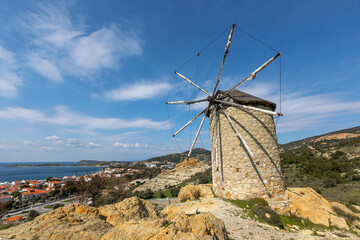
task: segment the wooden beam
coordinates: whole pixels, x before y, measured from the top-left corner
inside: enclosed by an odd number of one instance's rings
[[[203,89],[187,78],[179,73],[175,71],[175,75],[176,73],[177,75],[185,80],[194,86],[202,91],[209,96],[211,95],[204,89]]]
[[[204,116],[202,120],[198,130],[197,132],[194,140],[188,154],[188,158],[190,157],[192,152],[195,145],[200,132],[205,120],[206,116],[206,114],[204,114]],[[209,108],[204,109],[206,110]]]
[[[233,34],[235,26],[235,23],[233,23],[228,39],[228,41],[225,48],[225,51],[222,62],[218,75],[216,83],[212,94],[213,97],[215,93],[220,80],[220,76],[222,72],[223,67],[225,62],[226,57],[229,51],[229,47],[230,47]]]
[[[218,119],[216,107],[215,105],[214,111],[215,123],[214,121],[215,126],[214,124],[215,130],[215,155],[216,167],[216,171],[219,171],[219,167],[218,154]]]
[[[266,67],[279,56],[282,54],[279,51],[275,56],[271,58],[261,66],[252,73],[246,78],[234,87],[231,89],[225,92],[225,94],[227,94],[231,92],[237,88],[242,84],[251,79],[255,79],[257,74]]]
[[[189,101],[178,101],[170,102],[166,102],[166,104],[189,104],[187,105],[196,103],[201,102],[208,101],[207,97],[206,99],[195,100]]]
[[[249,109],[265,113],[272,115],[280,116],[284,116],[283,115],[282,113],[278,113],[273,111],[263,109],[255,107],[243,105],[234,103],[221,100],[214,100],[217,102],[233,106],[238,107],[245,109]]]
[[[202,111],[200,113],[187,123],[175,133],[173,134],[173,138],[174,137],[189,125],[201,115],[207,110],[207,108]]]
[[[219,105],[221,109],[225,115],[228,121],[235,132],[236,134],[239,138],[243,144],[245,148],[248,152],[252,159],[254,160],[256,159],[253,153],[252,152],[244,139],[238,131],[235,126],[233,122],[229,116],[226,112],[222,105],[221,104]]]

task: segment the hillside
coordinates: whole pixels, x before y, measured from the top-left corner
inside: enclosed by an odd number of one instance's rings
[[[360,127],[354,127],[317,136],[282,145],[280,146],[281,150],[281,163],[286,186],[291,187],[311,187],[315,189],[325,197],[331,200],[347,203],[355,203],[360,201]]]
[[[182,153],[178,153],[170,154],[166,155],[152,158],[146,160],[143,162],[150,162],[157,161],[163,163],[170,162],[179,163],[186,159],[187,157],[188,151],[186,151]],[[194,148],[191,157],[196,159],[207,164],[210,164],[211,158],[211,152],[205,149],[201,148]]]

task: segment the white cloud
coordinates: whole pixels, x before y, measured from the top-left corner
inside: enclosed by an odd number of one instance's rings
[[[27,56],[28,58],[28,63],[30,67],[40,74],[54,82],[63,82],[63,78],[57,66],[52,62],[50,60],[39,57],[38,54],[32,54]]]
[[[41,112],[37,110],[18,107],[11,107],[5,108],[0,110],[0,118],[26,120],[32,122],[53,124],[67,126],[74,126],[89,130],[94,129],[103,129],[112,130],[116,129],[137,128],[148,129],[163,130],[168,128],[168,121],[161,121],[157,122],[150,119],[146,119],[142,118],[134,119],[127,120],[118,118],[98,118],[84,115],[70,111],[69,109],[63,106],[59,106],[55,108],[55,112],[52,116],[48,116]]]
[[[126,85],[120,88],[116,89],[110,90],[104,93],[104,97],[109,100],[116,101],[124,101],[128,100],[129,101],[143,99],[149,99],[158,97],[163,95],[169,91],[170,85],[165,79],[161,81],[144,81],[129,85]]]
[[[13,53],[0,46],[0,95],[4,97],[11,98],[16,98],[18,94],[18,88],[22,85],[22,81],[21,79],[16,72],[17,66],[16,60]]]
[[[28,140],[24,140],[23,143],[24,145],[33,146],[35,145],[33,142]]]
[[[141,146],[139,143],[134,143],[136,144],[130,143],[123,143],[117,142],[113,144],[114,147],[129,148],[137,148]],[[148,145],[144,146],[147,147],[147,146]]]
[[[337,121],[337,117],[346,115],[359,114],[360,112],[360,101],[346,101],[341,98],[346,94],[342,93],[336,93],[318,94],[310,95],[304,92],[285,92],[282,96],[282,112],[284,116],[280,118],[279,122],[277,126],[278,132],[291,132],[305,130],[319,129],[330,125]],[[279,110],[279,93],[275,85],[265,84],[253,84],[248,87],[245,87],[240,90],[261,98],[275,102],[276,102]]]
[[[46,140],[60,140],[61,138],[61,137],[54,135],[50,136],[45,137]]]
[[[127,29],[122,25],[114,23],[107,27],[101,27],[93,31],[88,31],[84,22],[84,17],[75,15],[70,15],[69,8],[66,4],[56,3],[58,4],[37,4],[37,11],[27,12],[20,17],[17,21],[17,25],[22,32],[30,37],[31,52],[27,53],[28,66],[51,81],[62,82],[65,75],[71,75],[88,77],[93,75],[103,69],[112,69],[119,68],[119,64],[126,58],[142,54],[141,42],[138,32],[135,28]]]
[[[83,143],[79,140],[75,138],[69,138],[67,141],[66,146],[70,147],[83,148],[101,148],[102,146],[103,145],[99,144],[92,142],[87,143]]]

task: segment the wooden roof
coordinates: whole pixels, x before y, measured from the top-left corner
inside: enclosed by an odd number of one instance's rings
[[[254,106],[261,105],[269,107],[273,112],[276,108],[276,104],[272,102],[259,98],[244,92],[237,90],[233,90],[231,93],[227,94],[229,98],[230,98],[236,103],[244,105],[252,105]],[[219,90],[217,94],[223,94],[226,92],[224,91]]]

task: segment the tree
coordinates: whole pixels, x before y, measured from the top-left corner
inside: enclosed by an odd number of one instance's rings
[[[48,182],[52,181],[53,179],[53,177],[47,177],[46,180]]]
[[[3,216],[7,214],[7,204],[5,203],[0,203],[0,218],[1,220]]]
[[[20,192],[14,191],[16,192],[12,192],[11,195],[15,198],[19,196],[20,194]]]
[[[34,210],[30,210],[28,213],[27,218],[28,221],[32,221],[33,220],[38,216],[40,215],[39,212],[38,212]]]
[[[89,180],[88,181],[82,176],[77,183],[77,184],[76,188],[79,190],[78,193],[80,196],[80,201],[85,202],[83,203],[92,202],[91,205],[97,206],[102,203],[98,201],[101,198],[103,191],[107,186],[108,182],[108,178],[105,176],[95,175]]]

